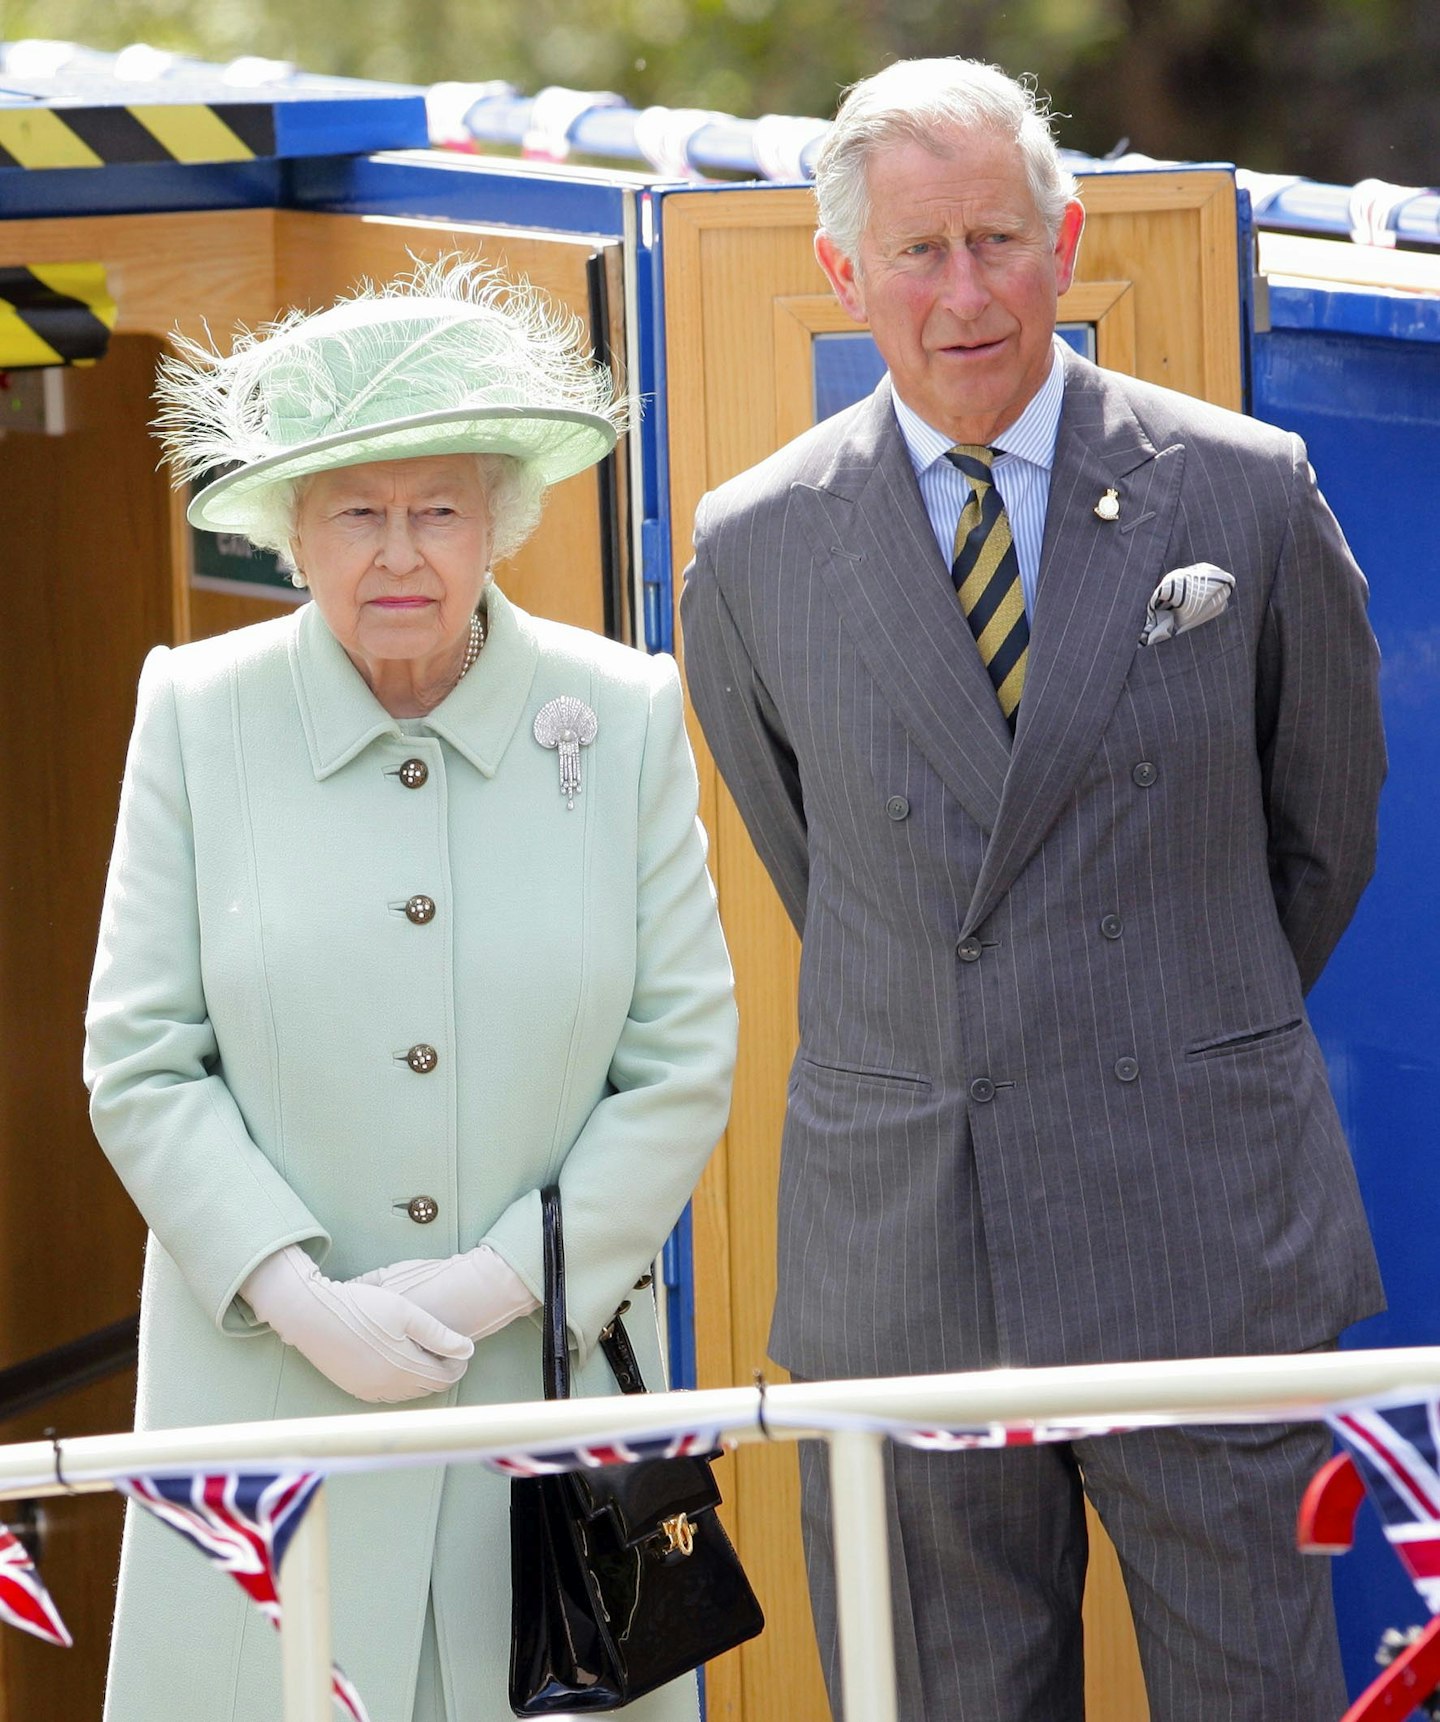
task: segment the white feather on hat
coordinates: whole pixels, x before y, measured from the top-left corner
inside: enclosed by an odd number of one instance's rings
[[[194,497],[188,511],[192,523],[213,530],[243,532],[263,511],[262,492],[315,472],[380,460],[464,452],[508,454],[531,464],[547,484],[570,476],[609,454],[624,423],[625,409],[608,370],[591,359],[585,324],[525,281],[513,282],[481,264],[451,256],[377,287],[368,281],[321,313],[291,312],[257,330],[240,330],[229,353],[179,337],[176,355],[161,359],[155,394],[161,409],[155,421],[177,486],[228,468]]]

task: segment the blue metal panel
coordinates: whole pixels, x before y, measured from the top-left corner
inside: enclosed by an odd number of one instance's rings
[[[1376,1238],[1391,1308],[1345,1336],[1355,1346],[1431,1344],[1440,1339],[1440,1283],[1434,1269],[1436,1236],[1440,1236],[1440,985],[1440,918],[1429,890],[1440,842],[1435,750],[1440,736],[1440,624],[1432,601],[1440,585],[1434,514],[1440,478],[1440,305],[1379,293],[1274,288],[1271,295],[1272,330],[1254,340],[1254,411],[1304,436],[1322,486],[1371,582],[1371,616],[1383,653],[1382,687],[1391,764],[1382,804],[1380,853],[1375,879],[1309,1004],[1326,1055]],[[1356,1692],[1374,1676],[1373,1653],[1383,1628],[1422,1621],[1426,1612],[1365,1508],[1355,1551],[1335,1562],[1335,1586],[1348,1676]]]
[[[272,207],[283,201],[284,166],[274,158],[241,163],[188,165],[176,163],[144,163],[95,168],[29,170],[0,169],[0,219],[167,213],[190,210]]]
[[[356,154],[381,150],[423,149],[428,145],[428,123],[423,92],[388,95],[336,96],[325,99],[301,99],[287,89],[264,92],[275,104],[276,153],[283,157]]]
[[[645,602],[645,641],[650,651],[674,651],[674,610],[668,416],[668,382],[664,320],[664,254],[661,239],[663,195],[648,193],[641,197],[639,336],[642,370],[640,384],[645,407],[639,432],[644,490],[642,570]]]
[[[518,163],[511,165],[447,151],[404,151],[361,157],[328,156],[294,162],[290,174],[287,203],[310,210],[475,221],[536,228],[558,233],[598,234],[618,237],[623,231],[627,189],[618,175],[537,169]]]

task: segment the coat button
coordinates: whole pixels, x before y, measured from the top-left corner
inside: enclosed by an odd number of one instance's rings
[[[958,956],[963,962],[973,963],[981,959],[982,947],[978,938],[972,936],[961,940],[957,943],[956,950]]]
[[[1158,769],[1154,763],[1148,760],[1142,760],[1133,767],[1131,775],[1135,785],[1142,787],[1150,787],[1158,780]]]
[[[435,918],[436,906],[433,900],[424,895],[414,895],[405,903],[405,913],[410,922],[416,925],[425,925]]]
[[[1135,1058],[1127,1056],[1117,1060],[1113,1068],[1116,1078],[1123,1083],[1135,1082],[1140,1073],[1140,1068],[1138,1062]]]
[[[411,1070],[418,1074],[427,1074],[433,1071],[438,1063],[438,1055],[434,1047],[423,1043],[418,1043],[410,1048],[405,1055],[405,1061]]]
[[[995,1086],[992,1080],[983,1076],[972,1081],[969,1088],[970,1097],[978,1103],[987,1103],[993,1100],[995,1092]]]
[[[406,1205],[406,1211],[410,1219],[417,1224],[428,1224],[434,1221],[438,1215],[439,1209],[435,1199],[427,1195],[416,1195]]]
[[[412,758],[403,762],[398,771],[400,782],[408,789],[417,789],[424,786],[428,779],[429,774],[428,767],[423,760]]]
[[[886,801],[885,809],[889,818],[894,821],[901,821],[908,817],[910,810],[910,803],[904,796],[896,795],[891,797]]]
[[[1099,922],[1099,930],[1104,937],[1111,940],[1119,939],[1122,935],[1123,929],[1123,922],[1119,916],[1112,913],[1102,917]]]

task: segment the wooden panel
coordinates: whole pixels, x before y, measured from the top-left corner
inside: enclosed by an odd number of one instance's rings
[[[66,389],[80,427],[60,439],[12,433],[0,440],[0,541],[6,545],[6,625],[0,637],[0,720],[10,738],[0,854],[0,1032],[12,1051],[0,1094],[0,1359],[9,1364],[121,1318],[137,1306],[144,1227],[91,1136],[81,1078],[82,1024],[99,910],[140,663],[149,646],[170,636],[169,503],[145,426],[158,341],[120,334],[102,365],[66,374]],[[89,1516],[83,1557],[58,1568],[54,1588],[78,1644],[64,1656],[6,1633],[6,1691],[14,1718],[90,1722],[97,1716],[118,1545],[118,1517]],[[128,1389],[51,1406],[34,1428],[53,1423],[67,1434],[100,1433],[129,1425]]]
[[[1100,175],[1081,181],[1087,219],[1077,274],[1078,282],[1108,280],[1132,282],[1135,294],[1135,375],[1239,411],[1242,404],[1240,352],[1239,282],[1233,176],[1221,170],[1189,170],[1175,173]]]
[[[703,491],[753,464],[813,422],[813,335],[856,328],[834,302],[812,253],[813,201],[805,191],[776,190],[666,199],[664,209],[673,566],[689,562],[693,511]],[[787,1075],[794,1048],[798,944],[698,733],[692,730],[701,767],[703,809],[713,840],[712,863],[737,976],[742,1038],[735,1101],[726,1137],[705,1175],[696,1203],[697,1355],[702,1386],[746,1381],[761,1366],[782,1377],[764,1358],[774,1285],[776,1184]],[[1093,177],[1083,188],[1089,216],[1075,283],[1060,303],[1061,318],[1095,324],[1100,362],[1232,406],[1240,402],[1238,286],[1233,185],[1228,173],[1203,171]],[[783,1448],[746,1448],[738,1456],[733,1516],[739,1545],[767,1608],[767,1634],[717,1671],[710,1688],[717,1715],[754,1722],[827,1713],[804,1597],[795,1457]],[[1098,1524],[1092,1522],[1092,1565],[1086,1600],[1089,1714],[1098,1722],[1142,1722],[1147,1712],[1118,1564]]]
[[[241,322],[254,323],[272,314],[274,304],[272,211],[252,210],[103,217],[0,221],[0,264],[101,261],[118,310],[118,331],[166,337],[176,325],[189,335],[200,337],[206,319],[218,332]]]
[[[454,251],[485,260],[513,276],[524,276],[588,321],[590,300],[587,270],[592,256],[619,248],[593,238],[535,234],[502,228],[369,217],[279,212],[276,217],[276,277],[279,302],[318,308],[366,276],[381,281],[406,271],[412,258],[426,260]],[[496,574],[507,595],[532,612],[601,632],[605,629],[599,523],[601,468],[565,481],[550,492],[541,524],[532,540]],[[625,497],[626,483],[623,463],[615,479],[619,497]]]

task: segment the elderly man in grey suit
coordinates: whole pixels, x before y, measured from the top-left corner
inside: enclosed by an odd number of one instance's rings
[[[1326,1348],[1383,1300],[1352,1165],[1304,1003],[1371,874],[1384,755],[1365,585],[1293,435],[1094,367],[1054,340],[1057,297],[1070,283],[1084,218],[1042,112],[1026,89],[991,68],[959,60],[901,63],[854,88],[842,106],[818,167],[818,257],[846,311],[868,322],[890,373],[875,392],[704,501],[682,607],[689,684],[707,739],[803,942],[798,1028],[782,1158],[776,1360],[811,1378]],[[1087,1494],[1117,1545],[1135,1617],[1154,1722],[1334,1722],[1344,1704],[1325,1565],[1295,1555],[1293,1514],[1305,1481],[1329,1451],[1321,1429],[1301,1427],[1148,1432],[957,1457],[896,1450],[891,1458],[902,1715],[910,1722],[1070,1722],[1083,1714],[1081,1626]],[[820,1457],[806,1449],[804,1492],[812,1603],[835,1695],[834,1589]]]

